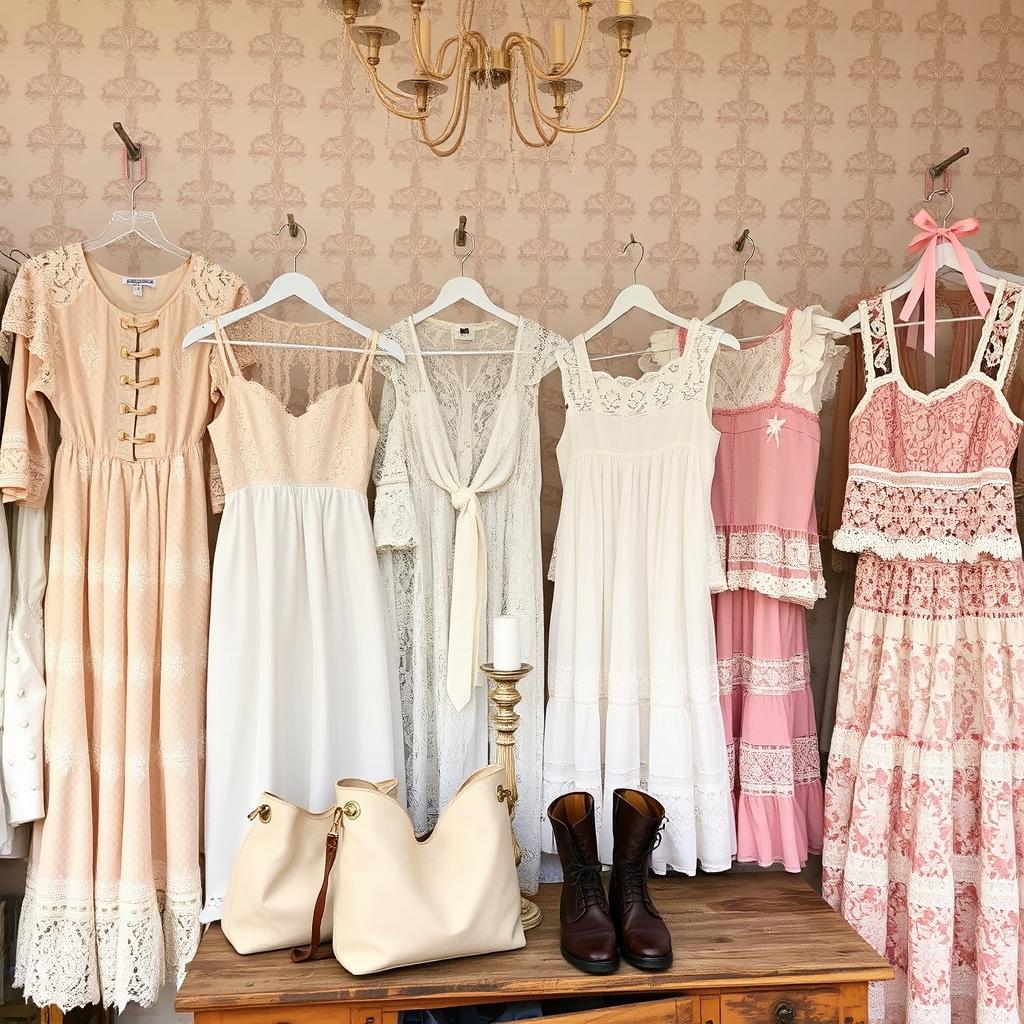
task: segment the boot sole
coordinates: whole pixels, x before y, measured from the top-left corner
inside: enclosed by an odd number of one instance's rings
[[[620,953],[623,959],[637,969],[649,971],[662,971],[671,967],[673,962],[673,956],[671,953],[666,956],[658,957],[635,957],[629,954],[623,949],[620,948]]]
[[[615,972],[620,966],[619,960],[599,961],[587,961],[575,957],[566,950],[564,946],[560,946],[560,951],[564,959],[571,965],[582,972],[595,975],[607,975]]]

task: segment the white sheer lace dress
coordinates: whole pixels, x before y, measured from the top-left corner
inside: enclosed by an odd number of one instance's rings
[[[515,827],[524,853],[519,876],[526,892],[537,887],[542,809],[541,779],[544,684],[542,576],[539,503],[541,482],[537,396],[540,378],[554,366],[554,352],[565,341],[526,319],[515,325],[493,321],[471,326],[472,342],[458,341],[457,326],[431,319],[415,326],[407,319],[387,332],[407,351],[406,365],[387,363],[376,465],[375,534],[385,591],[393,621],[400,675],[409,809],[418,830],[427,829],[468,774],[488,761],[487,679],[475,666],[489,660],[490,620],[500,613],[521,617],[524,659],[535,669],[522,680],[517,752],[519,796]],[[431,350],[450,350],[461,346],[475,350],[515,351],[515,355],[423,356]]]

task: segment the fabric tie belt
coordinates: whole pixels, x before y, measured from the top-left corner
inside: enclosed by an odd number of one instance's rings
[[[452,590],[449,625],[446,690],[453,705],[460,710],[469,702],[477,669],[477,647],[487,583],[487,561],[486,542],[479,499],[475,490],[469,487],[459,487],[450,492],[451,502],[457,513],[453,558]]]

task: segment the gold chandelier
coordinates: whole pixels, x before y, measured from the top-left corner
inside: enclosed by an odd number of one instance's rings
[[[560,133],[579,134],[598,128],[610,118],[622,97],[633,38],[648,31],[653,22],[635,13],[633,0],[616,0],[617,13],[599,20],[598,30],[618,39],[619,66],[617,84],[606,111],[589,123],[577,126],[562,123],[568,96],[582,88],[582,81],[570,76],[583,50],[594,0],[576,0],[579,21],[574,48],[566,59],[566,20],[554,19],[550,53],[538,39],[519,31],[508,32],[498,45],[492,45],[483,33],[473,27],[475,0],[457,0],[456,35],[445,39],[435,51],[431,47],[431,21],[424,12],[425,0],[410,0],[414,67],[410,76],[393,87],[382,81],[378,73],[382,49],[399,41],[399,32],[379,24],[356,22],[360,18],[371,18],[381,10],[382,0],[326,0],[330,9],[340,14],[347,28],[348,39],[381,103],[389,113],[419,125],[419,139],[440,158],[454,154],[464,140],[473,88],[507,89],[510,125],[523,144],[537,149],[552,145]],[[433,135],[427,125],[435,99],[450,90],[455,92],[450,113],[441,131]],[[532,134],[525,131],[516,108],[516,81],[521,67],[532,121]],[[545,113],[539,93],[551,96],[553,112]]]

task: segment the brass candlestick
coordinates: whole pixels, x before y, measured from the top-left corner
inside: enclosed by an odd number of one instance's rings
[[[520,719],[515,709],[521,699],[518,687],[518,682],[532,670],[532,666],[524,663],[517,670],[509,671],[496,670],[491,663],[481,665],[481,670],[492,680],[489,694],[492,705],[490,723],[496,732],[497,754],[497,763],[505,767],[508,783],[501,796],[507,802],[512,829],[515,862],[518,868],[522,857],[521,848],[514,831],[514,817],[518,794],[516,775],[516,732]],[[521,895],[521,918],[524,931],[533,928],[541,923],[542,913],[535,903]]]

